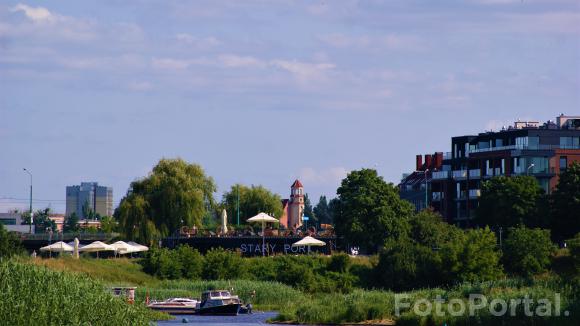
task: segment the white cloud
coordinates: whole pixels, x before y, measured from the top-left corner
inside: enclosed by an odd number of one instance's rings
[[[238,68],[239,67],[262,67],[266,64],[260,60],[250,56],[240,56],[229,54],[225,55],[218,56],[218,58],[221,64],[226,67]]]
[[[212,48],[218,46],[223,43],[213,36],[203,37],[196,37],[187,33],[178,33],[175,37],[177,41],[186,45],[194,47],[200,49],[207,49]]]
[[[406,35],[400,35],[390,34],[374,36],[364,35],[348,35],[337,33],[334,34],[322,35],[318,37],[322,42],[334,47],[341,48],[373,48],[371,49],[383,48],[393,50],[420,50],[422,47],[418,38],[414,36]]]
[[[343,167],[334,167],[318,170],[314,168],[310,167],[304,167],[300,169],[298,174],[300,179],[304,184],[308,184],[314,186],[333,186],[339,184],[341,180],[345,178],[348,174],[349,170]]]
[[[47,22],[54,22],[58,20],[59,16],[54,15],[47,9],[43,7],[31,7],[27,5],[23,4],[18,4],[11,9],[12,12],[23,12],[26,16],[28,18],[33,21],[38,23]]]
[[[335,68],[335,65],[330,63],[309,63],[296,61],[280,60],[271,60],[271,65],[287,71],[293,74],[299,81],[303,82],[307,82],[324,78],[326,72]]]
[[[152,66],[157,69],[168,70],[182,70],[186,69],[191,65],[191,61],[189,60],[184,60],[168,58],[153,58],[152,61]]]

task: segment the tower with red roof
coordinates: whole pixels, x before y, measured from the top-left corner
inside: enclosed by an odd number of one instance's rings
[[[288,228],[297,228],[303,225],[304,206],[304,188],[301,182],[297,178],[291,186],[291,194],[288,205]]]

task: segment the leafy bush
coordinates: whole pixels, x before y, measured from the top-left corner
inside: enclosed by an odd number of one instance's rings
[[[580,233],[577,233],[575,237],[567,242],[567,245],[569,249],[570,254],[574,263],[576,270],[580,271]]]
[[[141,262],[143,266],[143,270],[148,273],[162,279],[178,279],[182,277],[183,266],[180,259],[177,251],[170,250],[166,248],[151,248],[147,253]]]
[[[508,235],[503,248],[503,264],[507,271],[511,273],[527,277],[546,271],[550,264],[550,257],[555,251],[555,247],[550,239],[550,231],[541,229],[530,229],[523,226],[515,228],[508,229]]]
[[[220,248],[215,248],[208,251],[205,256],[205,265],[203,269],[203,279],[212,280],[235,279],[244,278],[245,273],[244,272],[242,259],[239,254]]]
[[[181,265],[182,270],[181,273],[184,278],[191,279],[201,279],[203,270],[204,259],[197,249],[193,249],[187,245],[180,245],[176,250],[176,255]]]
[[[344,273],[348,272],[351,264],[350,259],[350,258],[347,254],[343,253],[339,253],[331,256],[330,261],[328,264],[328,270],[340,273]]]
[[[9,257],[14,255],[22,251],[20,240],[18,238],[15,234],[7,231],[1,223],[0,225],[0,257]]]

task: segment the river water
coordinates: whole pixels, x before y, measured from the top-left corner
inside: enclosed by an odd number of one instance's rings
[[[275,312],[256,312],[253,314],[242,314],[235,316],[211,316],[189,315],[176,315],[175,319],[167,321],[159,321],[157,326],[162,326],[169,325],[176,326],[176,324],[190,324],[201,325],[220,326],[218,325],[233,326],[238,325],[242,326],[266,324],[266,320],[274,317],[278,314]],[[184,321],[186,318],[187,322]]]

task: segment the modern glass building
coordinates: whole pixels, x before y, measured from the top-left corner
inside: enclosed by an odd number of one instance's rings
[[[88,218],[87,213],[91,211],[102,216],[111,216],[113,213],[113,190],[111,187],[99,186],[97,182],[82,182],[81,185],[66,187],[66,216],[70,216],[73,212],[80,218]]]

